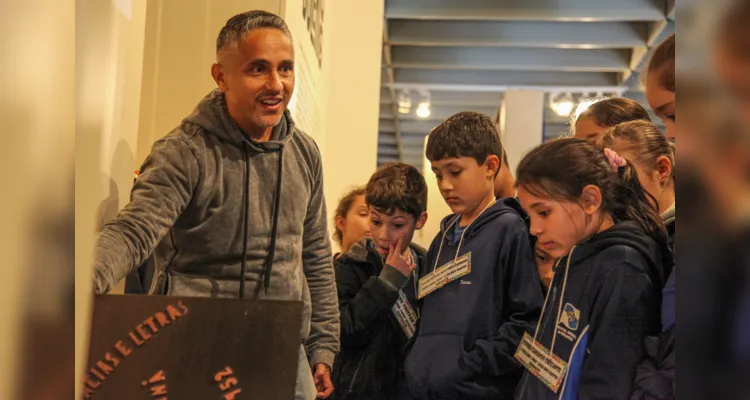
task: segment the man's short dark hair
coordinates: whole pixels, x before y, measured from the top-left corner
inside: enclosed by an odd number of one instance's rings
[[[497,156],[500,161],[503,157],[503,149],[497,127],[490,117],[484,114],[476,112],[461,112],[452,116],[431,131],[428,137],[426,149],[426,155],[429,161],[436,161],[449,158],[472,157],[481,165],[486,161],[488,156],[493,155]]]
[[[371,177],[365,189],[365,200],[368,205],[379,211],[391,215],[397,210],[401,210],[411,215],[416,219],[420,217],[422,213],[426,211],[427,203],[427,186],[423,176],[416,167],[400,162],[390,162],[380,167]]]
[[[505,167],[509,169],[509,164],[506,151],[504,147],[502,149],[502,163]]]
[[[217,53],[226,46],[232,44],[236,44],[244,35],[253,30],[263,28],[277,29],[283,32],[292,40],[292,35],[285,21],[277,15],[266,11],[258,10],[254,10],[236,15],[229,19],[221,30],[217,38],[216,49]]]

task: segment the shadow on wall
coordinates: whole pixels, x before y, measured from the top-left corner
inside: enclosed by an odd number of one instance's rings
[[[116,217],[121,207],[123,207],[129,202],[129,196],[132,186],[134,159],[134,153],[126,141],[121,139],[118,143],[112,156],[112,161],[109,175],[102,172],[100,182],[109,182],[109,193],[102,199],[97,211],[95,222],[96,232],[100,232],[104,224]],[[122,294],[125,290],[125,278],[113,288],[112,293],[117,294]],[[136,276],[137,272],[130,274]]]
[[[103,198],[98,208],[96,216],[96,231],[99,232],[104,224],[117,216],[118,211],[127,203],[127,199],[122,199],[120,194],[129,193],[132,187],[132,183],[134,160],[134,153],[126,141],[120,140],[116,148],[112,158],[112,162],[109,174],[101,173],[101,182],[109,181],[109,192],[107,196]]]

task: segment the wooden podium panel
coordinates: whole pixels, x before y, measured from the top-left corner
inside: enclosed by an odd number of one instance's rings
[[[84,399],[123,400],[158,399],[186,400],[237,399],[290,400],[294,398],[300,340],[302,302],[297,302],[131,295],[96,295],[94,305],[88,367],[85,377]]]

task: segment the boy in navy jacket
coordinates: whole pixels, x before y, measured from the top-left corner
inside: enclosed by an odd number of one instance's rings
[[[430,246],[424,267],[419,270],[418,297],[422,303],[420,324],[415,343],[405,362],[406,382],[403,398],[420,399],[510,399],[522,373],[521,365],[514,359],[514,353],[524,332],[532,330],[540,314],[543,298],[528,230],[516,199],[496,200],[493,189],[494,181],[499,169],[502,149],[498,133],[492,120],[484,114],[465,112],[454,115],[432,131],[428,139],[426,154],[436,175],[441,194],[454,213],[443,220],[440,232]]]

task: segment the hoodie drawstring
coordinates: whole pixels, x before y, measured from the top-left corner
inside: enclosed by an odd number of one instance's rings
[[[277,179],[272,220],[272,226],[270,248],[266,260],[263,275],[263,286],[267,295],[270,282],[272,269],[275,252],[276,240],[278,225],[281,191],[283,166],[283,156],[284,144],[279,144],[279,152],[277,174]],[[248,148],[248,144],[243,141],[243,149],[246,161],[245,170],[244,199],[243,228],[243,248],[240,275],[240,287],[239,294],[240,300],[244,298],[247,264],[246,266],[248,239],[249,190],[250,180],[250,162]],[[254,299],[259,299],[261,283],[258,283],[254,295]]]
[[[243,150],[245,158],[245,171],[244,194],[243,232],[243,246],[241,267],[240,274],[240,279],[239,298],[244,299],[245,286],[246,282],[246,268],[247,248],[249,201],[249,189],[250,179],[249,175],[250,171],[250,164],[248,151],[246,142],[243,142]]]
[[[267,294],[270,283],[272,269],[275,252],[276,240],[278,224],[281,192],[282,183],[283,161],[284,145],[280,143],[279,148],[277,180],[273,217],[271,237],[270,248],[266,265],[264,280],[265,293]]]

